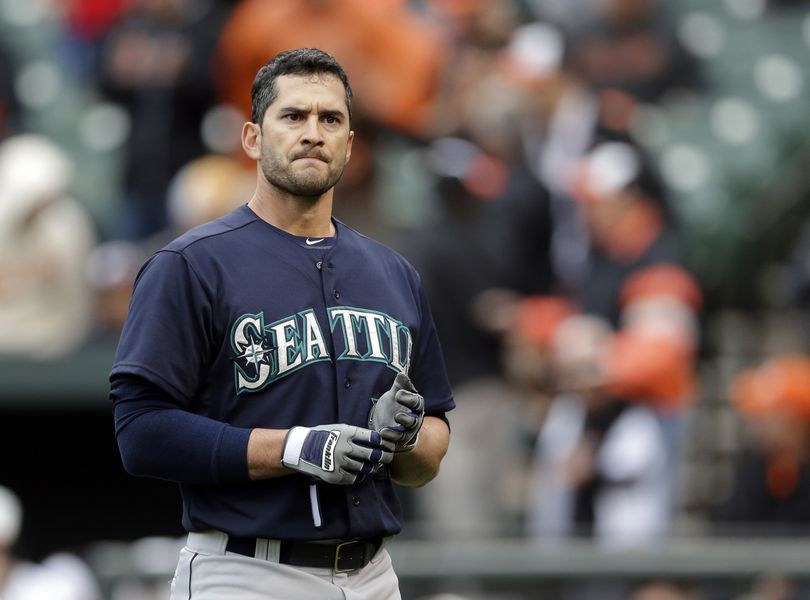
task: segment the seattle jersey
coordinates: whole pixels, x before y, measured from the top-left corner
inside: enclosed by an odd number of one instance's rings
[[[135,283],[130,311],[119,345],[110,381],[138,376],[163,391],[177,408],[239,428],[288,428],[341,422],[366,427],[372,400],[388,390],[397,372],[408,373],[417,390],[425,397],[427,415],[444,416],[454,405],[433,320],[415,270],[396,253],[335,220],[336,234],[329,248],[316,252],[300,244],[299,239],[261,220],[245,205],[224,217],[186,233],[153,256],[142,269]],[[183,498],[183,524],[190,532],[215,528],[233,535],[293,539],[325,539],[397,534],[401,527],[401,512],[387,467],[351,486],[317,484],[323,525],[315,527],[310,506],[309,477],[299,474],[253,482],[244,473],[223,484],[184,481],[182,473],[176,474]]]

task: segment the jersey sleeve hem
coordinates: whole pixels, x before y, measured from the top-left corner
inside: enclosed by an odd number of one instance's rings
[[[190,404],[191,398],[171,382],[150,368],[143,365],[130,363],[120,363],[115,365],[111,371],[110,378],[120,374],[133,375],[139,376],[156,385],[172,397],[181,400],[186,405]]]

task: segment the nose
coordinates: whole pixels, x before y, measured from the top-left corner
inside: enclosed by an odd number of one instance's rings
[[[311,115],[307,118],[306,125],[303,129],[302,134],[301,143],[310,146],[322,146],[324,142],[323,136],[320,127],[319,119],[317,115]]]

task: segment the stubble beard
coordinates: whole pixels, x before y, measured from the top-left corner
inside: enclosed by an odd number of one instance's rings
[[[295,171],[291,163],[284,164],[281,158],[263,149],[260,164],[262,172],[266,180],[273,186],[291,195],[315,199],[321,196],[337,184],[343,173],[345,166],[345,162],[338,164],[327,164],[328,169],[325,174],[319,169],[305,169],[301,171]]]

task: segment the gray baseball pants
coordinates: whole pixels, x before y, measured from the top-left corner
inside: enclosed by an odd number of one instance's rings
[[[269,539],[265,555],[271,558],[252,558],[224,551],[228,534],[216,531],[200,533],[190,533],[185,547],[181,550],[178,564],[171,586],[171,600],[401,600],[398,582],[388,551],[383,546],[365,568],[347,573],[335,573],[333,569],[291,566],[277,562],[278,542]]]

